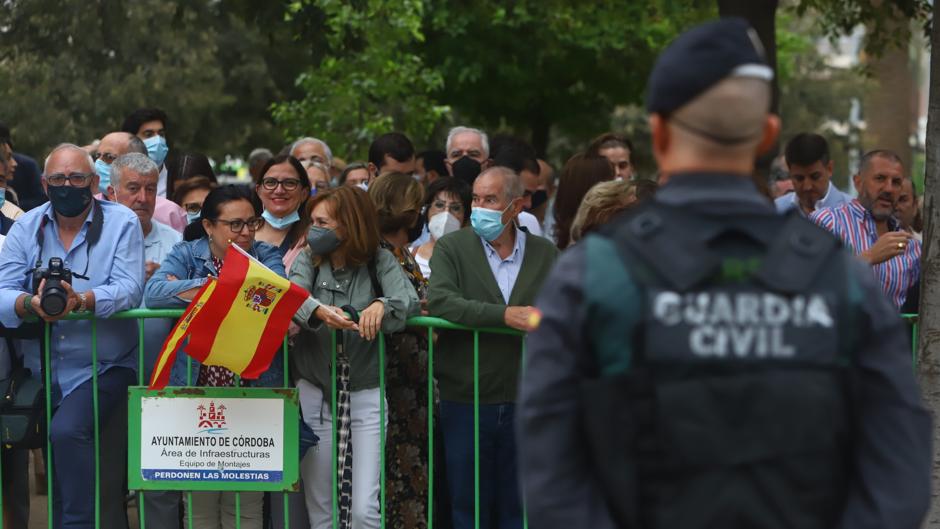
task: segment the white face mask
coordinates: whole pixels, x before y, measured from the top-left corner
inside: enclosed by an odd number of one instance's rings
[[[430,218],[428,225],[428,229],[432,239],[437,240],[449,233],[459,230],[461,227],[461,222],[454,216],[447,212],[439,212]]]

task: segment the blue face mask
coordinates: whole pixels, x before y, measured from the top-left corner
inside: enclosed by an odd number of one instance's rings
[[[165,138],[159,135],[155,135],[143,141],[147,149],[148,155],[151,159],[158,167],[162,165],[168,152],[168,147]]]
[[[300,220],[298,211],[295,211],[283,218],[279,218],[275,216],[267,210],[263,210],[262,216],[269,225],[276,229],[284,229],[299,221]]]
[[[478,207],[472,208],[471,219],[471,224],[475,233],[487,241],[493,241],[501,234],[508,224],[502,224],[502,216],[512,205],[511,203],[507,208],[501,211]]]
[[[111,166],[100,159],[95,162],[94,167],[96,173],[99,177],[99,191],[103,194],[107,194],[107,189],[110,183]]]
[[[187,222],[187,224],[190,224],[195,221],[200,219],[201,215],[201,212],[197,212],[193,213],[190,212],[186,212]]]

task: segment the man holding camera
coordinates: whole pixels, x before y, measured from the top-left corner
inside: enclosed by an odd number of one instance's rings
[[[137,332],[134,320],[104,320],[116,312],[140,306],[144,281],[143,235],[137,215],[122,205],[93,200],[99,182],[90,156],[78,146],[63,143],[54,149],[46,160],[41,183],[51,201],[26,213],[12,226],[0,255],[0,320],[6,327],[19,327],[25,319],[39,318],[51,326],[49,337],[49,365],[45,365],[40,338],[24,346],[25,364],[38,376],[42,367],[50,370],[52,415],[49,433],[52,445],[51,458],[55,488],[53,494],[55,527],[93,528],[95,517],[95,416],[93,408],[92,368],[97,370],[99,432],[105,432],[107,423],[125,408],[127,387],[136,382]],[[126,527],[122,495],[102,487],[101,502],[102,527]],[[96,321],[97,359],[92,356],[92,321],[60,321],[72,312],[95,313]],[[102,477],[110,471],[102,466]],[[102,447],[111,443],[102,439]]]

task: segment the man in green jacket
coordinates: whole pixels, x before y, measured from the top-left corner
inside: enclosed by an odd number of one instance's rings
[[[429,293],[429,311],[431,315],[476,328],[508,327],[526,332],[537,322],[538,312],[531,306],[557,255],[557,250],[551,242],[519,228],[515,220],[523,208],[523,187],[519,176],[509,168],[496,166],[485,171],[474,181],[471,226],[438,239],[431,261],[433,272]],[[479,528],[523,528],[523,516],[518,490],[513,420],[522,352],[521,336],[483,333],[479,335],[478,373],[479,425]],[[462,331],[441,332],[436,349],[435,368],[441,399],[441,420],[455,529],[474,528],[474,399],[474,333]]]

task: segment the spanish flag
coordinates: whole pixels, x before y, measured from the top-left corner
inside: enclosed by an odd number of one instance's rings
[[[185,352],[203,364],[223,366],[246,379],[255,379],[267,369],[283,341],[292,317],[308,296],[307,291],[273,272],[233,243],[227,251],[219,279],[210,277],[194,298],[168,337],[156,362],[148,389],[161,389],[165,387],[179,348],[188,336]]]

